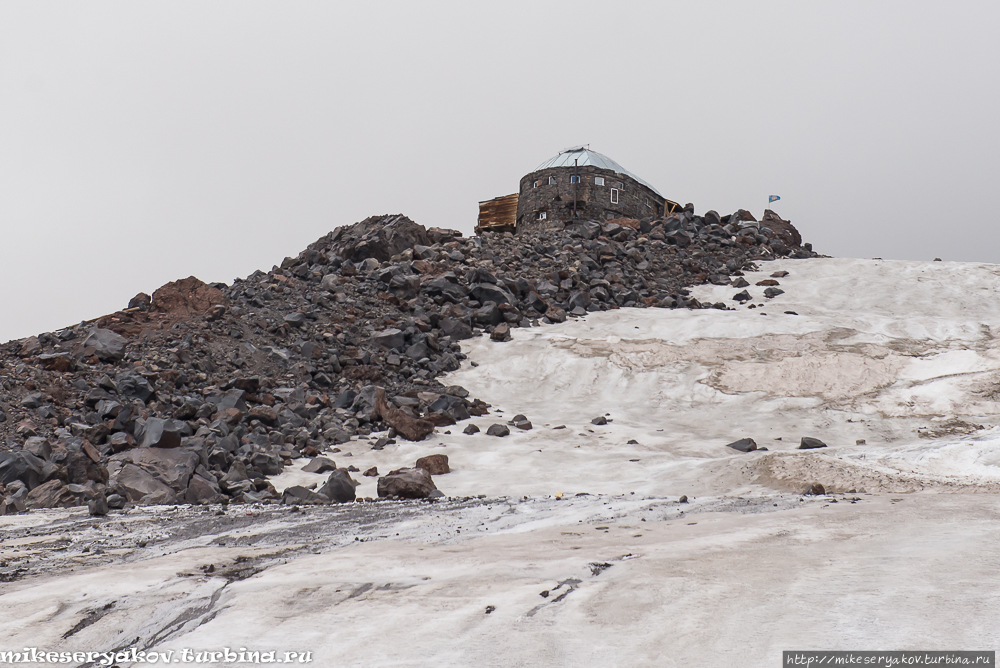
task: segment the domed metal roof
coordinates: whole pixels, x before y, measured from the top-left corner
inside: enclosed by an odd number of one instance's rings
[[[647,187],[654,192],[663,197],[656,188],[646,181],[629,171],[613,160],[584,146],[579,146],[563,150],[557,155],[538,166],[534,171],[557,167],[573,167],[575,159],[580,167],[589,165],[626,175]]]

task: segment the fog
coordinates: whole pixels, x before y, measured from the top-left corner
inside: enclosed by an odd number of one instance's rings
[[[761,214],[770,194],[782,197],[772,208],[795,224],[817,251],[836,256],[997,262],[999,237],[989,196],[999,176],[1000,131],[995,121],[1000,64],[994,32],[1000,9],[995,3],[866,2],[538,3],[105,2],[7,2],[0,3],[0,341],[55,329],[122,308],[134,294],[189,275],[224,283],[280,262],[334,227],[382,213],[404,213],[419,223],[473,231],[478,201],[515,192],[519,178],[565,147],[586,143],[650,182],[669,198],[725,214],[742,207]]]

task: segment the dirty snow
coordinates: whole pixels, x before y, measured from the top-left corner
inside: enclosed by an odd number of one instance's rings
[[[461,434],[464,422],[421,443],[400,442],[375,452],[367,440],[351,441],[331,456],[340,465],[387,472],[435,452],[448,454],[453,472],[434,479],[451,501],[380,503],[318,508],[141,509],[95,521],[76,509],[2,518],[0,602],[8,613],[0,627],[0,648],[100,649],[131,647],[160,649],[241,647],[314,652],[316,666],[777,666],[785,649],[994,649],[1000,602],[994,577],[1000,564],[1000,393],[1000,268],[994,265],[837,259],[771,261],[747,276],[754,301],[742,306],[730,300],[738,288],[705,285],[692,291],[700,301],[727,303],[736,310],[618,310],[559,325],[514,330],[511,343],[464,342],[470,361],[448,378],[501,411],[472,421],[483,429],[523,412],[535,427],[503,438]],[[302,463],[275,479],[276,486],[321,483],[325,476],[301,472]],[[767,301],[754,283],[781,269],[784,294]],[[740,454],[724,445],[749,436],[768,451]],[[799,452],[801,436],[820,437],[829,448]],[[357,475],[359,496],[375,496],[375,479]],[[831,494],[804,498],[798,492],[817,481]]]

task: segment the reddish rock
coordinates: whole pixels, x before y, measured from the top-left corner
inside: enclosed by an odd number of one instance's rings
[[[623,217],[621,218],[617,218],[606,221],[605,225],[616,224],[622,227],[630,228],[636,230],[640,230],[640,221],[636,219]]]
[[[384,389],[378,388],[376,395],[375,412],[400,435],[408,440],[415,441],[424,440],[433,430],[435,425],[429,421],[412,417],[387,402]]]
[[[450,471],[448,456],[443,454],[434,454],[419,458],[415,464],[415,468],[423,469],[434,475],[440,475],[449,473]]]
[[[76,504],[76,498],[65,486],[61,480],[51,480],[39,486],[29,492],[26,499],[26,504],[28,508],[49,508],[70,507]]]
[[[499,323],[494,329],[490,336],[491,340],[498,342],[502,342],[511,340],[510,327],[508,323]]]
[[[225,408],[218,411],[217,418],[222,420],[231,425],[238,425],[243,419],[243,414],[238,408]]]
[[[425,420],[438,427],[456,425],[456,420],[452,417],[443,413],[429,413],[424,416]]]
[[[74,368],[74,364],[68,353],[58,353],[54,354],[44,354],[38,356],[38,360],[45,370],[60,372],[71,372]]]
[[[99,464],[101,461],[101,455],[97,450],[90,442],[84,441],[82,448],[84,453],[95,463]]]
[[[226,299],[221,291],[204,283],[195,277],[190,277],[167,283],[155,291],[152,296],[150,311],[182,316],[201,315],[209,313],[214,306],[225,303]]]
[[[780,240],[790,247],[797,247],[801,245],[802,239],[800,234],[790,221],[783,219],[770,209],[766,209],[764,215],[761,220],[761,226],[770,228]]]

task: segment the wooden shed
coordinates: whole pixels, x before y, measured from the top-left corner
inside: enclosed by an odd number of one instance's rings
[[[477,234],[483,231],[515,231],[518,202],[518,193],[479,202],[479,214],[476,229]]]

